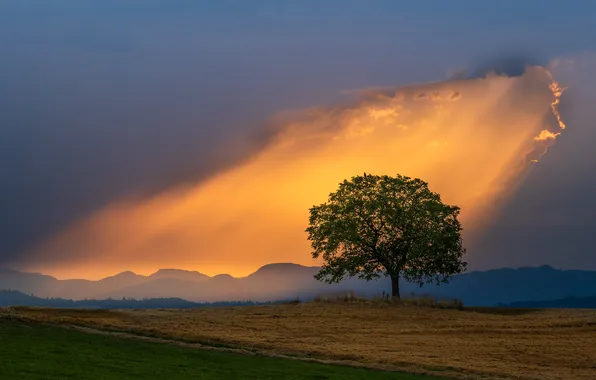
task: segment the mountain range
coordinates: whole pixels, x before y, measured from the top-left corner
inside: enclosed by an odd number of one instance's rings
[[[552,300],[544,301],[528,301],[514,302],[509,304],[503,305],[504,307],[521,308],[568,308],[591,309],[596,309],[596,295],[591,297],[569,297],[561,299]]]
[[[53,297],[77,300],[91,299],[126,298],[144,299],[149,298],[179,298],[194,302],[239,301],[249,300],[259,302],[289,299],[309,300],[317,296],[333,295],[340,292],[353,291],[361,297],[379,297],[390,288],[389,280],[383,279],[367,282],[353,278],[331,285],[320,283],[313,278],[320,268],[287,263],[265,265],[247,277],[237,278],[224,274],[211,277],[199,272],[174,269],[162,269],[149,276],[141,276],[129,271],[96,281],[78,279],[60,280],[50,276],[37,273],[29,273],[8,269],[0,269],[0,289],[14,290],[44,298]],[[406,282],[401,283],[402,295],[419,294],[430,295],[440,298],[460,298],[466,305],[489,306],[518,302],[555,300],[571,297],[591,297],[596,295],[596,271],[560,270],[547,266],[542,267],[506,268],[483,271],[476,271],[454,276],[450,283],[439,286],[427,285],[421,288]]]

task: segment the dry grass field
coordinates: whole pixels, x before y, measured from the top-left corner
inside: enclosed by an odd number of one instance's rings
[[[119,311],[28,308],[13,308],[0,311],[0,318],[74,326],[173,340],[182,344],[198,343],[212,347],[240,349],[266,354],[305,357],[413,372],[428,373],[456,378],[559,379],[569,380],[596,379],[596,310],[534,310],[478,309],[450,310],[364,302],[308,303],[303,304],[225,308],[207,308],[184,310],[133,310]]]

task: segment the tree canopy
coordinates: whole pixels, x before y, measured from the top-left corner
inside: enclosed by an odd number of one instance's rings
[[[325,264],[315,278],[330,283],[338,282],[347,277],[357,277],[368,280],[385,276],[391,277],[393,297],[399,297],[399,278],[421,285],[428,283],[447,283],[453,275],[463,272],[468,264],[462,259],[465,252],[461,236],[462,227],[458,219],[460,208],[442,202],[439,194],[429,190],[428,184],[420,179],[398,175],[394,177],[363,174],[342,182],[336,192],[330,194],[327,202],[310,209],[309,226],[306,231],[313,250],[312,257],[316,259],[322,257]]]

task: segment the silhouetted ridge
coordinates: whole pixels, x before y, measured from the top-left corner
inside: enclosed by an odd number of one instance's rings
[[[185,280],[197,282],[207,281],[211,278],[204,274],[197,271],[192,271],[177,269],[161,269],[156,272],[152,274],[147,278],[151,280],[156,279],[165,279],[167,278],[172,279]]]
[[[311,272],[311,271],[316,273],[319,269],[319,267],[308,267],[297,264],[291,263],[275,263],[269,264],[263,266],[249,276],[260,275],[285,274],[295,274],[300,273]]]
[[[228,274],[219,274],[214,276],[209,280],[212,281],[225,281],[234,280],[236,279],[232,276]]]
[[[569,297],[560,299],[544,301],[528,301],[514,302],[509,304],[501,305],[505,307],[522,308],[571,308],[592,309],[596,309],[596,295],[591,297]]]
[[[79,280],[58,280],[50,276],[7,270],[0,271],[0,289],[10,289],[42,297],[58,297],[76,300],[114,298],[178,298],[198,302],[233,301],[266,301],[298,298],[304,301],[312,300],[318,295],[354,291],[358,297],[379,297],[391,287],[387,278],[367,282],[353,278],[331,285],[318,282],[313,277],[318,271],[319,267],[307,267],[291,263],[267,264],[247,277],[235,278],[227,274],[218,275],[211,278],[198,272],[170,269],[156,271],[160,278],[139,276],[131,272],[125,272],[99,281]],[[460,298],[469,306],[491,306],[516,302],[559,300],[571,297],[581,298],[594,296],[596,292],[596,271],[561,270],[546,265],[539,267],[506,268],[461,274],[453,277],[451,282],[440,286],[426,285],[422,288],[405,282],[401,284],[404,295],[423,294],[443,298]]]

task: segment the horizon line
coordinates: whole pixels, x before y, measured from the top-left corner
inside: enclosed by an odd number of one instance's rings
[[[161,268],[154,272],[148,275],[139,274],[131,270],[124,270],[115,274],[100,278],[95,280],[86,278],[58,278],[54,276],[35,271],[29,271],[16,269],[0,265],[0,275],[2,270],[7,270],[17,272],[23,274],[33,274],[51,277],[58,281],[72,281],[81,280],[85,281],[96,282],[115,277],[120,275],[129,273],[136,276],[140,276],[148,279],[161,271],[177,271],[191,273],[197,273],[211,279],[220,276],[229,276],[235,279],[243,279],[255,274],[264,268],[270,266],[290,265],[305,268],[320,268],[320,266],[310,266],[289,262],[277,262],[265,264],[259,267],[254,271],[245,276],[233,276],[227,273],[221,273],[211,276],[199,271],[195,270],[176,268]],[[489,268],[466,271],[460,274],[480,273],[498,270],[504,270],[508,269],[512,270],[529,269],[535,269],[547,267],[555,270],[564,271],[574,271],[576,270],[585,271],[585,269],[563,269],[557,268],[549,264],[539,264],[541,265],[529,266],[507,267]]]

